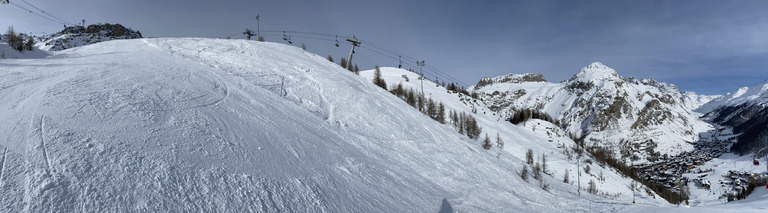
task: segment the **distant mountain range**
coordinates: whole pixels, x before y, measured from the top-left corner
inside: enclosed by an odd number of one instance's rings
[[[628,157],[632,154],[641,161],[654,161],[662,155],[674,155],[694,149],[694,144],[700,141],[699,132],[706,132],[714,127],[699,119],[701,114],[693,111],[705,102],[717,97],[697,94],[693,92],[682,93],[677,86],[649,79],[638,79],[620,76],[616,71],[596,61],[583,68],[568,80],[558,83],[545,82],[540,74],[507,75],[500,77],[482,79],[478,85],[470,88],[480,93],[481,99],[492,109],[503,116],[509,116],[517,110],[524,109],[533,109],[549,114],[563,128],[573,135],[579,137],[584,136],[588,144],[606,147],[619,156]]]
[[[743,87],[734,92],[708,102],[698,109],[698,112],[707,113],[705,118],[709,121],[717,124],[733,128],[733,133],[737,134],[737,140],[731,149],[734,153],[741,154],[757,153],[760,156],[768,154],[768,80],[751,87]]]

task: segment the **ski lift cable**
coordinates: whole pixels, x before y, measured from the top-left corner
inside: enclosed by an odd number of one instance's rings
[[[301,38],[310,39],[326,41],[335,42],[335,40],[331,39],[318,38],[305,36],[295,35],[294,35],[291,37],[297,38]]]
[[[59,18],[50,13],[48,13],[41,9],[33,5],[25,0],[20,0],[33,8],[37,9],[38,10],[44,14],[45,14],[61,22],[61,23],[65,23],[71,25],[76,25]]]
[[[10,4],[15,6],[30,13],[34,14],[40,17],[55,23],[59,24],[66,25],[66,23],[61,22],[51,19],[50,17],[44,16],[40,14],[26,8],[13,2],[10,2]]]
[[[370,48],[371,47],[365,46],[361,46],[361,48],[377,53],[381,55],[389,58],[394,60],[398,60],[399,59],[389,54],[380,52],[380,51],[375,50]],[[406,61],[402,63],[406,64],[404,65],[417,66],[409,61]]]
[[[407,59],[409,59],[415,61],[420,61],[418,60],[401,53],[397,52],[393,50],[390,50],[375,44],[375,43],[368,41],[367,42],[368,46],[370,46],[387,52],[393,55],[401,56]],[[461,84],[465,86],[469,85],[449,75],[434,67],[427,65],[426,68],[431,69],[435,72],[440,73],[449,80],[451,80]]]
[[[436,68],[429,65],[424,66],[427,67],[428,71],[430,69],[436,72],[442,73],[446,75],[446,76],[450,76],[449,75],[443,72]],[[456,82],[461,84],[468,88],[469,84],[463,82],[451,76],[449,77],[452,78],[448,80],[451,80],[456,81]]]
[[[451,79],[454,78],[448,75],[435,72],[432,70],[423,70],[424,76],[433,76],[442,78],[447,79]],[[373,49],[371,49],[368,47],[363,47],[361,48],[366,49],[392,59],[394,60],[398,60],[399,59],[392,56]],[[403,64],[411,66],[416,66],[415,64],[410,61],[404,61]],[[455,82],[461,84],[463,85],[461,86],[467,86],[460,82]]]
[[[302,34],[315,35],[329,37],[353,37],[351,36],[339,35],[327,34],[323,33],[307,32],[302,31],[286,30],[265,30],[260,32],[275,33],[283,33],[298,34]]]
[[[381,51],[389,53],[388,57],[399,61],[399,58],[394,58],[399,56],[403,56],[407,59],[411,59],[413,60],[405,60],[406,62],[415,61],[419,61],[405,55],[396,53],[396,52],[388,50],[388,49],[371,44],[369,41],[366,49],[373,50],[370,48],[373,48],[378,49],[377,53],[384,55],[386,55],[383,53],[379,51]],[[432,73],[432,75],[450,80],[460,84],[463,86],[467,86],[469,85],[457,79],[452,76],[448,75],[447,73],[443,72],[436,68],[428,66],[427,71],[428,73]],[[413,64],[411,63],[406,63],[409,64],[413,66]]]
[[[408,56],[408,55],[398,52],[394,50],[388,49],[384,47],[383,46],[370,41],[366,41],[368,45],[376,47],[383,50],[387,50],[389,52],[393,53],[393,54],[402,56],[407,59],[415,61],[419,61],[419,60]]]
[[[365,40],[366,45],[362,46],[363,48],[392,59],[400,61],[398,57],[404,58],[404,64],[414,66],[414,64],[409,61],[418,61],[418,60],[405,54],[403,54],[397,51],[389,49],[368,40]],[[274,30],[266,30],[261,32],[274,33],[281,33],[284,38],[286,39],[287,34],[302,34],[300,35],[292,35],[292,37],[303,38],[336,42],[338,37],[352,37],[348,36],[311,32],[288,30],[282,30],[278,31]],[[468,86],[469,84],[465,83],[435,67],[427,65],[425,68],[427,73],[450,80],[463,86]],[[328,37],[328,39],[320,38],[314,36]],[[271,35],[274,36],[280,36],[282,35]]]

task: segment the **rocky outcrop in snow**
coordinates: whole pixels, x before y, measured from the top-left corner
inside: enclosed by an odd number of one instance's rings
[[[45,39],[44,46],[40,49],[51,50],[62,50],[110,40],[123,39],[131,39],[142,38],[141,33],[125,27],[120,24],[107,24],[90,25],[86,27],[80,26],[70,26],[55,34],[49,36]]]

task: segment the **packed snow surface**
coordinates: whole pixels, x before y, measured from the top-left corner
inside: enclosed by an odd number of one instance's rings
[[[466,212],[618,212],[672,207],[664,201],[637,194],[638,205],[632,205],[629,181],[612,171],[593,164],[593,173],[581,175],[582,187],[599,172],[605,172],[605,181],[598,181],[599,190],[619,196],[607,198],[576,191],[576,170],[570,170],[570,183],[562,183],[563,171],[575,167],[575,162],[564,159],[557,146],[573,144],[564,134],[549,135],[555,126],[535,119],[526,126],[508,124],[482,106],[446,101],[446,107],[455,110],[481,109],[476,116],[485,129],[483,133],[498,133],[507,141],[504,150],[483,150],[479,142],[458,134],[451,126],[434,121],[384,90],[317,55],[287,45],[250,41],[188,38],[184,39],[145,39],[109,41],[61,51],[41,59],[18,59],[0,60],[0,206],[0,212],[390,212],[435,212],[443,210]],[[523,181],[519,175],[527,147],[548,155],[552,176],[544,175],[544,180],[552,186],[548,191],[541,189],[535,180]],[[429,93],[436,99],[447,100],[456,96],[433,84]],[[754,201],[754,206],[765,205],[764,199]]]

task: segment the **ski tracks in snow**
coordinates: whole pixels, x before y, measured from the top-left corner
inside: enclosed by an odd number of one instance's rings
[[[40,143],[40,148],[43,156],[47,171],[45,171],[49,174],[52,172],[51,163],[46,147],[45,142],[45,117],[43,114],[40,119],[39,125]]]
[[[0,159],[0,187],[4,186],[3,185],[3,175],[5,168],[6,158],[8,150],[8,148],[4,148],[3,155],[2,154],[2,159]]]

